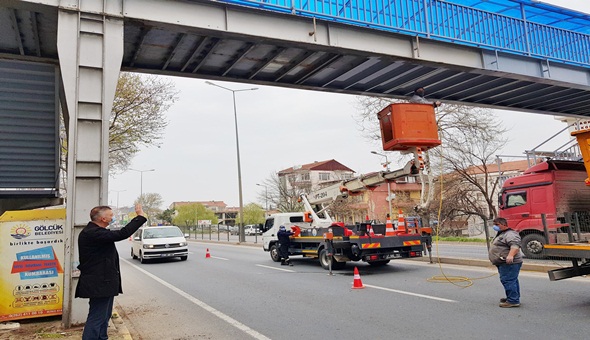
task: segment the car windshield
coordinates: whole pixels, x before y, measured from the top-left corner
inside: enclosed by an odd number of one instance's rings
[[[181,231],[177,228],[157,228],[155,229],[148,229],[144,230],[144,238],[147,239],[159,238],[178,237],[182,237],[183,235]]]

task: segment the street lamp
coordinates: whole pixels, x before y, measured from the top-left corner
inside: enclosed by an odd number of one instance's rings
[[[117,194],[117,201],[116,206],[118,212],[119,209],[119,194],[120,192],[124,192],[127,190],[111,190],[108,192],[116,192]]]
[[[389,215],[391,219],[393,216],[392,212],[391,191],[390,182],[388,179],[387,184],[387,198],[389,206]],[[385,157],[385,160],[386,170],[389,171],[389,164],[388,158],[386,154],[382,154],[375,151],[371,151],[371,153],[377,155]]]
[[[255,185],[260,186],[265,188],[265,208],[267,214],[268,212],[268,196],[267,187],[266,185],[258,184],[258,183]]]
[[[116,192],[117,194],[117,201],[116,205],[117,217],[119,219],[121,218],[119,208],[119,194],[120,192],[124,192],[127,190],[111,190],[108,192]]]
[[[237,92],[250,91],[254,90],[258,90],[258,88],[252,88],[236,90],[230,89],[220,85],[213,83],[209,81],[204,82],[209,85],[215,86],[228,91],[232,91],[233,103],[234,114],[235,128],[236,141],[237,159],[238,177],[239,193],[239,206],[240,222],[239,229],[240,231],[239,242],[245,242],[244,228],[243,217],[243,204],[242,187],[241,170],[240,157],[239,144],[238,127],[237,114],[235,94]]]
[[[135,171],[140,173],[140,202],[143,203],[143,173],[146,172],[151,172],[155,171],[155,169],[143,170],[138,170],[129,168],[129,170]]]

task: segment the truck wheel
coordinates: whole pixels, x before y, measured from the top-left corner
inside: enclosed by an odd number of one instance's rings
[[[270,251],[269,251],[271,258],[274,262],[278,262],[281,260],[278,249],[277,244],[273,244],[270,248]]]
[[[370,261],[368,261],[368,264],[375,267],[382,266],[383,266],[387,265],[390,261],[389,258],[388,260]]]
[[[325,270],[329,270],[330,262],[330,256],[329,258],[327,249],[323,248],[320,252],[319,257],[320,264]],[[332,268],[333,270],[342,269],[346,266],[346,262],[339,262],[332,258],[331,260]]]
[[[524,254],[527,258],[538,259],[544,258],[543,251],[543,247],[545,243],[545,239],[542,235],[536,234],[526,234],[522,239],[522,250]]]

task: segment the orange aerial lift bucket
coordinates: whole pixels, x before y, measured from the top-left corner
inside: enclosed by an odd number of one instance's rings
[[[437,146],[441,144],[438,134],[438,128],[433,106],[429,104],[398,103],[389,105],[378,113],[378,118],[380,122],[383,150],[388,151],[406,151],[415,148],[420,148],[426,150]]]
[[[581,150],[586,171],[589,177],[585,180],[585,184],[590,187],[590,128],[585,130],[575,131],[571,132],[571,135],[576,137],[580,150]]]

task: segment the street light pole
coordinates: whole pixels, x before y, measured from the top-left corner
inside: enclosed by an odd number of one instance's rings
[[[138,170],[129,168],[129,170],[135,171],[140,173],[140,203],[143,203],[143,173],[146,172],[151,172],[155,171],[155,169],[143,170]]]
[[[119,196],[120,192],[124,192],[127,190],[110,190],[110,192],[115,192],[117,193],[116,210],[117,214],[117,218],[120,219],[121,215],[120,217],[119,202]]]
[[[388,179],[387,184],[387,197],[389,208],[389,215],[391,219],[393,216],[392,212],[391,191],[390,182]],[[386,170],[389,171],[389,163],[388,158],[386,154],[382,154],[375,151],[371,151],[371,153],[377,155],[385,157]]]
[[[260,186],[261,186],[265,188],[265,210],[267,214],[268,212],[268,196],[267,187],[266,185],[258,184],[258,183],[255,185]]]
[[[204,82],[209,85],[215,86],[223,89],[232,92],[234,114],[235,130],[236,141],[237,159],[238,176],[239,194],[239,206],[240,222],[239,229],[240,231],[239,242],[245,242],[244,228],[243,217],[243,200],[242,189],[241,168],[240,157],[238,128],[237,111],[235,95],[236,92],[250,91],[254,90],[258,90],[258,88],[252,88],[236,90],[230,89],[220,85],[213,83],[209,81]]]

